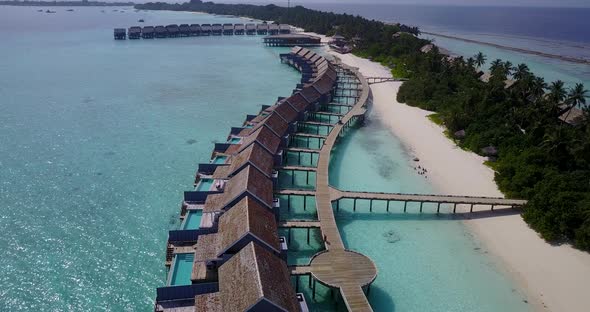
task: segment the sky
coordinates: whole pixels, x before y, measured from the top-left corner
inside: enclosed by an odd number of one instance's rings
[[[359,0],[291,0],[292,5],[311,3],[356,3],[360,4],[367,3],[394,4],[408,4],[431,5],[466,5],[489,6],[531,6],[554,7],[590,7],[590,0],[365,0],[367,1]],[[282,4],[287,2],[287,0],[272,1],[262,0],[211,0],[214,2],[239,3],[269,3]],[[166,1],[175,2],[171,0],[164,0]],[[183,2],[182,0],[178,2]]]

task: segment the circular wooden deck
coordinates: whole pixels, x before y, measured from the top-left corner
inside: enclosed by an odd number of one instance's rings
[[[311,273],[314,278],[324,285],[337,288],[362,287],[369,285],[374,281],[377,275],[377,270],[375,265],[371,259],[359,253],[346,250],[332,250],[330,251],[324,251],[317,254],[310,260]]]

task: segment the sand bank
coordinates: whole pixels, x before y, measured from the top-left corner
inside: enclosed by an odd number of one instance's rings
[[[488,250],[494,260],[514,279],[520,293],[538,310],[561,312],[566,311],[588,311],[590,304],[590,298],[587,294],[590,287],[590,255],[576,250],[568,246],[552,246],[544,241],[524,223],[520,215],[498,213],[487,217],[464,220],[467,225]],[[410,152],[418,158],[421,166],[428,169],[428,178],[439,193],[459,195],[502,196],[495,183],[493,171],[484,165],[484,158],[459,148],[443,134],[444,129],[430,121],[427,117],[431,112],[397,103],[396,96],[401,83],[396,82],[371,85],[374,100],[372,114],[378,116],[402,142]],[[379,64],[350,55],[335,54],[345,63],[351,66],[358,67],[365,76],[390,76],[390,72]]]

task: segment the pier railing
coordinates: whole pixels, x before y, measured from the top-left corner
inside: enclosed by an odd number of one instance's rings
[[[201,284],[197,284],[178,286],[173,286],[163,287],[157,288],[157,295],[156,302],[176,301],[181,300],[193,299],[196,295],[212,293],[219,291],[219,283],[203,283]]]

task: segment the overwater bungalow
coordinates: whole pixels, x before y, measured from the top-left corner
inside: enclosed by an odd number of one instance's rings
[[[153,26],[144,26],[142,30],[142,38],[145,39],[153,39],[154,37],[154,31],[155,31]]]
[[[270,154],[267,150],[263,148],[258,144],[253,144],[239,153],[229,158],[228,160],[230,164],[226,166],[218,166],[212,177],[216,179],[229,179],[248,166],[253,166],[269,178],[273,178],[273,169],[275,161],[274,159],[274,155]]]
[[[232,145],[227,148],[225,152],[227,154],[234,154],[240,152],[246,148],[251,144],[258,143],[263,147],[269,152],[274,155],[279,155],[280,151],[279,150],[282,142],[281,137],[278,136],[267,127],[261,127],[251,134],[243,138],[243,142],[239,144]]]
[[[114,31],[114,39],[117,40],[125,40],[126,38],[126,30],[123,28],[115,28]]]
[[[260,35],[267,35],[268,33],[268,27],[269,27],[267,23],[261,23],[256,25],[257,34]]]
[[[213,24],[211,27],[211,34],[215,36],[218,36],[222,35],[223,30],[223,26],[220,24]]]
[[[156,26],[154,30],[155,38],[167,38],[168,36],[168,32],[164,26]]]
[[[207,36],[211,35],[212,30],[212,26],[209,24],[202,24],[201,27],[201,35],[203,36]]]
[[[225,23],[227,24],[223,24],[223,35],[233,35],[234,33],[234,26],[233,24]]]
[[[201,26],[198,24],[191,24],[190,27],[190,36],[197,36],[201,35]]]
[[[275,109],[275,112],[279,114],[283,119],[289,123],[291,123],[297,121],[299,117],[299,113],[287,102],[282,102],[284,103],[280,103]]]
[[[321,45],[321,38],[314,36],[302,34],[282,34],[278,35],[271,35],[264,38],[264,43],[268,46],[290,47],[295,46],[317,46]]]
[[[227,311],[280,311],[297,312],[302,310],[298,302],[296,294],[290,283],[290,274],[285,262],[266,249],[252,242],[245,247],[233,257],[222,265],[219,269],[219,292],[197,295],[195,299],[195,308],[196,312]]]
[[[292,107],[300,114],[305,112],[308,108],[310,104],[310,102],[298,92],[285,100]]]
[[[256,33],[256,25],[252,23],[250,23],[245,25],[246,33],[248,35],[255,35]]]
[[[290,34],[291,32],[291,27],[290,25],[282,24],[280,25],[279,26],[279,33],[282,34]]]
[[[234,27],[234,34],[237,35],[244,35],[245,31],[245,27],[244,24],[235,24]]]
[[[128,28],[128,38],[133,40],[142,38],[141,37],[142,31],[141,27],[135,26]]]
[[[261,127],[266,127],[270,129],[276,136],[282,137],[288,134],[289,127],[289,123],[281,116],[277,113],[273,111],[270,115],[269,115],[261,122],[256,125],[252,128],[248,129],[244,129],[242,133],[244,134],[248,134],[252,133],[256,131]]]
[[[352,51],[352,47],[346,39],[346,38],[338,34],[335,34],[331,39],[329,43],[329,47],[333,50],[341,54],[346,54],[351,52]]]
[[[166,28],[168,35],[169,38],[174,38],[179,36],[180,35],[180,31],[178,25],[174,24],[170,24],[172,25],[167,25]]]
[[[249,197],[255,200],[261,205],[271,210],[274,210],[273,187],[273,182],[261,171],[254,166],[248,165],[228,180],[225,189],[223,193],[207,195],[203,209],[203,213],[215,213],[223,211],[231,207],[245,197]]]
[[[268,24],[268,34],[273,35],[278,35],[280,31],[279,25],[275,24]]]
[[[190,36],[190,26],[187,24],[181,24],[179,27],[179,35],[182,37],[186,37]]]

